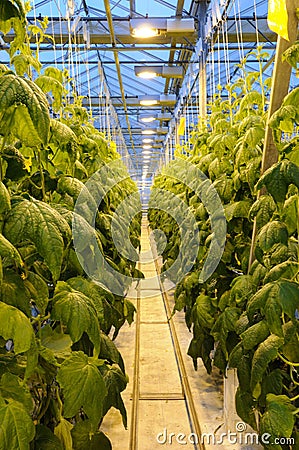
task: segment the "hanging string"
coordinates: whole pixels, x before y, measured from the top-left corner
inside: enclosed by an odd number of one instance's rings
[[[240,37],[240,42],[241,54],[243,61],[245,57],[244,49],[243,34],[242,18],[241,15],[241,9],[240,0],[238,0],[238,19],[239,23]]]
[[[261,95],[262,93],[262,105],[264,111],[265,109],[265,96],[264,91],[263,74],[263,70],[261,57],[259,53],[258,54],[259,72]],[[255,23],[256,39],[257,49],[259,49],[260,44],[259,37],[258,22],[257,11],[257,7],[256,0],[254,0],[254,9]]]
[[[55,64],[54,64],[57,68],[57,53],[56,46],[55,33],[54,26],[54,22],[52,19],[51,25],[52,34],[53,44],[54,60]],[[50,12],[51,18],[53,18],[53,7],[52,0],[50,2]]]
[[[211,74],[212,88],[211,92],[212,96],[213,97],[214,97],[216,89],[215,91],[215,59],[214,48],[211,48],[211,54],[212,70]]]
[[[238,21],[236,6],[236,2],[233,3],[234,13],[235,25],[236,29],[236,33],[238,48],[240,63],[244,58],[244,56],[243,47],[241,43],[241,39],[240,37],[241,31],[239,31],[239,25],[241,28],[241,22],[240,18]],[[242,70],[242,72],[242,77],[244,74]]]
[[[191,92],[190,93],[190,105],[191,121],[191,127],[194,127],[194,120],[193,103],[193,99],[195,87],[194,85],[193,88]],[[192,63],[192,75],[195,76],[194,72],[193,71],[194,66]]]
[[[104,80],[103,71],[101,70],[100,61],[98,64],[98,69],[99,75],[100,75],[98,80],[99,90],[99,115],[100,121],[99,119],[100,125],[100,131],[103,132],[104,130],[104,113],[103,96],[104,84]]]
[[[108,140],[111,140],[111,128],[110,117],[110,113],[109,109],[110,103],[108,100],[109,99],[109,95],[107,91],[105,98],[105,103],[106,121],[106,133]],[[106,89],[108,89],[107,86]]]
[[[228,85],[229,81],[229,72],[227,56],[227,51],[225,37],[224,23],[223,22],[221,28],[222,34],[223,52],[225,68],[226,82]],[[221,82],[220,84],[222,84]]]
[[[60,0],[58,0],[59,4],[58,2],[57,4],[57,0],[54,0],[59,13],[59,23],[60,43],[60,54],[61,54],[60,58],[62,62],[62,64],[61,69],[64,74],[66,70],[65,62],[65,59],[63,53],[63,34],[62,19],[63,15],[62,13]],[[65,97],[66,105],[69,101],[69,97],[67,94]],[[54,23],[53,25],[53,31],[54,29]]]
[[[76,76],[74,65],[73,55],[72,46],[71,24],[70,16],[70,12],[67,5],[67,19],[68,39],[68,67],[69,71],[72,81],[72,87],[73,95],[76,96],[77,92],[76,80],[75,76]]]
[[[87,32],[85,38],[84,36],[85,43],[84,41],[85,55],[84,59],[85,65],[86,74],[87,82],[87,95],[89,107],[89,114],[91,120],[92,118],[92,110],[91,85],[91,81],[90,70],[88,62],[88,57],[89,51],[88,53],[89,42],[88,35]]]
[[[80,16],[78,15],[75,19],[73,23],[73,26],[71,30],[72,37],[73,49],[72,51],[74,55],[73,60],[75,76],[76,81],[75,84],[77,92],[78,95],[82,95],[82,74],[80,69],[79,52],[80,51],[78,45],[77,39],[77,35],[76,31],[79,27],[80,21]]]
[[[220,35],[219,30],[218,28],[217,42],[217,46],[218,52],[217,56],[218,60],[218,85],[221,85],[221,57],[220,40]]]
[[[228,83],[230,83],[230,68],[231,68],[230,64],[229,47],[229,43],[228,28],[228,24],[226,20],[225,23],[225,33],[226,51],[227,70],[228,74]]]

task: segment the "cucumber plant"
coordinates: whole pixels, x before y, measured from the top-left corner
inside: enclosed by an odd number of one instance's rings
[[[96,203],[90,193],[86,193],[86,211],[74,212],[75,203],[86,181],[107,162],[118,160],[118,171],[124,175],[121,183],[116,184],[96,207],[96,225],[92,231],[105,258],[120,272],[131,277],[140,275],[134,263],[119,255],[112,238],[110,228],[112,217],[125,198],[130,210],[130,196],[138,191],[120,158],[115,145],[93,126],[79,99],[71,106],[66,103],[68,75],[51,66],[33,80],[34,68],[30,62],[30,67],[18,65],[17,74],[6,66],[1,67],[0,84],[0,317],[0,386],[1,450],[50,449],[84,449],[91,448],[112,449],[109,439],[101,430],[101,422],[111,407],[119,409],[125,428],[127,424],[126,410],[121,395],[128,382],[123,360],[113,341],[124,323],[133,321],[135,308],[127,298],[125,287],[121,295],[115,295],[104,286],[90,280],[79,263],[74,246],[71,229],[73,220],[79,221],[82,229],[82,238],[79,243],[90,265],[94,264],[94,249],[86,238],[91,232],[84,214]],[[6,0],[0,8],[9,7],[11,12],[0,21],[0,28],[6,33],[12,24],[16,28],[23,17],[22,2]],[[136,249],[139,245],[141,216],[137,215],[130,225],[130,239]],[[59,120],[50,116],[49,109],[58,111]],[[51,95],[50,105],[47,96],[50,91]]]
[[[252,89],[252,84],[260,80],[260,73],[250,73],[227,88],[229,100],[223,100],[220,93],[214,98],[206,126],[194,130],[191,137],[191,155],[186,157],[211,179],[223,203],[227,221],[227,241],[221,260],[214,274],[204,283],[199,283],[199,275],[207,256],[211,239],[210,220],[202,201],[182,184],[162,172],[155,180],[155,186],[168,190],[183,198],[197,219],[201,246],[195,266],[176,287],[174,311],[184,309],[186,325],[193,333],[188,352],[197,368],[197,361],[200,357],[208,372],[216,365],[224,375],[228,367],[237,369],[239,385],[236,395],[236,408],[239,416],[261,434],[268,433],[274,438],[294,438],[295,445],[274,445],[279,449],[297,448],[298,444],[298,347],[298,317],[299,295],[298,272],[298,190],[299,186],[298,135],[294,132],[298,123],[298,87],[285,98],[282,107],[270,118],[275,140],[280,153],[280,161],[259,177],[265,125],[265,101],[268,92]],[[178,257],[180,246],[179,228],[174,226],[172,234],[168,229],[167,212],[150,210],[149,217],[152,228],[165,228],[170,243],[164,249],[162,270]],[[257,233],[254,263],[249,268],[249,255],[252,238],[253,219],[257,221]],[[263,188],[267,193],[257,198],[257,192]],[[264,444],[264,448],[271,449],[275,447]]]

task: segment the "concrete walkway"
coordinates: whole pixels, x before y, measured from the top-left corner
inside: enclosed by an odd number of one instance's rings
[[[134,323],[130,326],[123,326],[116,341],[117,346],[123,356],[130,381],[123,397],[128,412],[128,430],[123,429],[120,413],[113,408],[105,418],[102,429],[109,436],[114,450],[157,450],[162,449],[177,450],[181,449],[194,450],[202,449],[211,450],[235,450],[256,448],[219,442],[221,433],[225,432],[223,416],[223,381],[220,375],[209,376],[200,361],[198,371],[194,371],[191,358],[187,356],[187,350],[192,336],[184,322],[184,314],[175,314],[171,328],[167,319],[167,309],[158,278],[146,218],[142,225],[140,265],[139,267],[146,277],[138,285],[131,288],[128,296],[135,304],[138,312]],[[168,308],[172,309],[173,303],[172,294],[168,293],[166,297]],[[204,438],[204,445],[200,444],[200,432],[209,435]],[[176,346],[175,335],[180,345]]]

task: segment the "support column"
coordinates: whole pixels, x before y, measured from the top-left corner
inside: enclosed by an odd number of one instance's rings
[[[262,167],[261,171],[262,173],[278,161],[278,153],[274,143],[272,130],[269,126],[269,120],[273,113],[279,109],[285,96],[288,94],[291,71],[291,66],[286,62],[281,60],[283,53],[297,40],[298,30],[298,20],[296,14],[296,8],[299,7],[299,0],[287,0],[286,2],[287,6],[289,21],[288,20],[289,41],[286,40],[279,36],[277,43],[277,47],[274,66],[269,109],[268,114],[263,152]]]
[[[262,174],[269,168],[278,161],[278,152],[274,142],[272,129],[268,124],[273,113],[279,109],[283,101],[284,97],[288,94],[292,67],[288,63],[282,60],[282,55],[290,46],[294,44],[297,39],[298,31],[298,19],[296,14],[296,10],[299,6],[299,0],[286,0],[286,2],[288,13],[288,24],[289,42],[280,36],[278,36],[277,47],[274,65],[271,90],[270,101],[266,126],[262,160],[261,173]],[[254,260],[254,250],[256,234],[257,233],[256,220],[254,222],[252,238],[249,261],[248,272]],[[258,196],[259,197],[263,191],[259,191]]]

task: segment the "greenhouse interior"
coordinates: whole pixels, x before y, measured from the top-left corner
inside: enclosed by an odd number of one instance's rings
[[[298,36],[299,0],[0,0],[0,450],[192,450],[299,450],[299,45]]]

